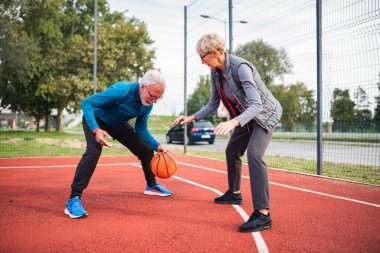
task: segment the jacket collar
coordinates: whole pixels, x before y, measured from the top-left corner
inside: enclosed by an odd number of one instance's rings
[[[140,91],[140,87],[139,83],[134,83],[135,87],[133,88],[133,92],[136,103],[140,104],[138,105],[142,104],[141,100]]]
[[[229,76],[229,72],[231,71],[230,60],[230,54],[225,53],[225,63],[224,74],[225,76]]]

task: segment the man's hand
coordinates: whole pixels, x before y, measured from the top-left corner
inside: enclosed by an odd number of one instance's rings
[[[170,151],[163,146],[161,145],[157,148],[157,152],[160,152],[165,153]]]
[[[112,145],[105,140],[105,137],[110,138],[112,138],[107,132],[101,129],[98,129],[95,134],[95,138],[98,143],[102,145],[107,147],[111,147]]]
[[[232,130],[241,123],[235,119],[233,119],[231,120],[226,122],[222,122],[215,128],[214,133],[217,134],[228,134],[228,132]]]
[[[193,121],[194,119],[195,121],[195,116],[193,115],[188,117],[182,116],[178,117],[172,124],[174,126],[180,123],[182,125],[187,124]]]

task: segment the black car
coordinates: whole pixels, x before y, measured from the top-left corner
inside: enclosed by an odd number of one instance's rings
[[[213,126],[210,121],[204,120],[194,121],[188,124],[188,129],[187,133],[188,139],[188,144],[190,145],[196,142],[208,142],[209,144],[213,144],[215,140],[215,135]],[[166,134],[166,139],[167,143],[171,143],[174,141],[184,142],[184,125],[178,124],[170,129]]]

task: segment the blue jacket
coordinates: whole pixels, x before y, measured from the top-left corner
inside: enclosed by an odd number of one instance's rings
[[[124,82],[120,82],[112,85],[106,90],[84,99],[81,104],[85,119],[91,130],[92,131],[100,127],[96,121],[95,117],[99,119],[107,125],[113,128],[116,128],[128,124],[129,119],[136,118],[135,130],[139,137],[147,143],[149,147],[156,151],[159,145],[159,144],[153,137],[147,128],[149,115],[153,107],[153,104],[146,106],[141,103],[139,91],[139,83]]]

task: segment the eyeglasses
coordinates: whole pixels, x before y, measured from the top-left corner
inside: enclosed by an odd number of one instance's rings
[[[200,58],[203,62],[204,60],[204,58],[211,53],[213,52],[209,52],[205,54],[206,55],[200,56]]]
[[[146,89],[149,95],[152,100],[158,100],[163,99],[163,96],[158,97],[158,96],[152,94],[146,86],[144,84],[144,86]]]

